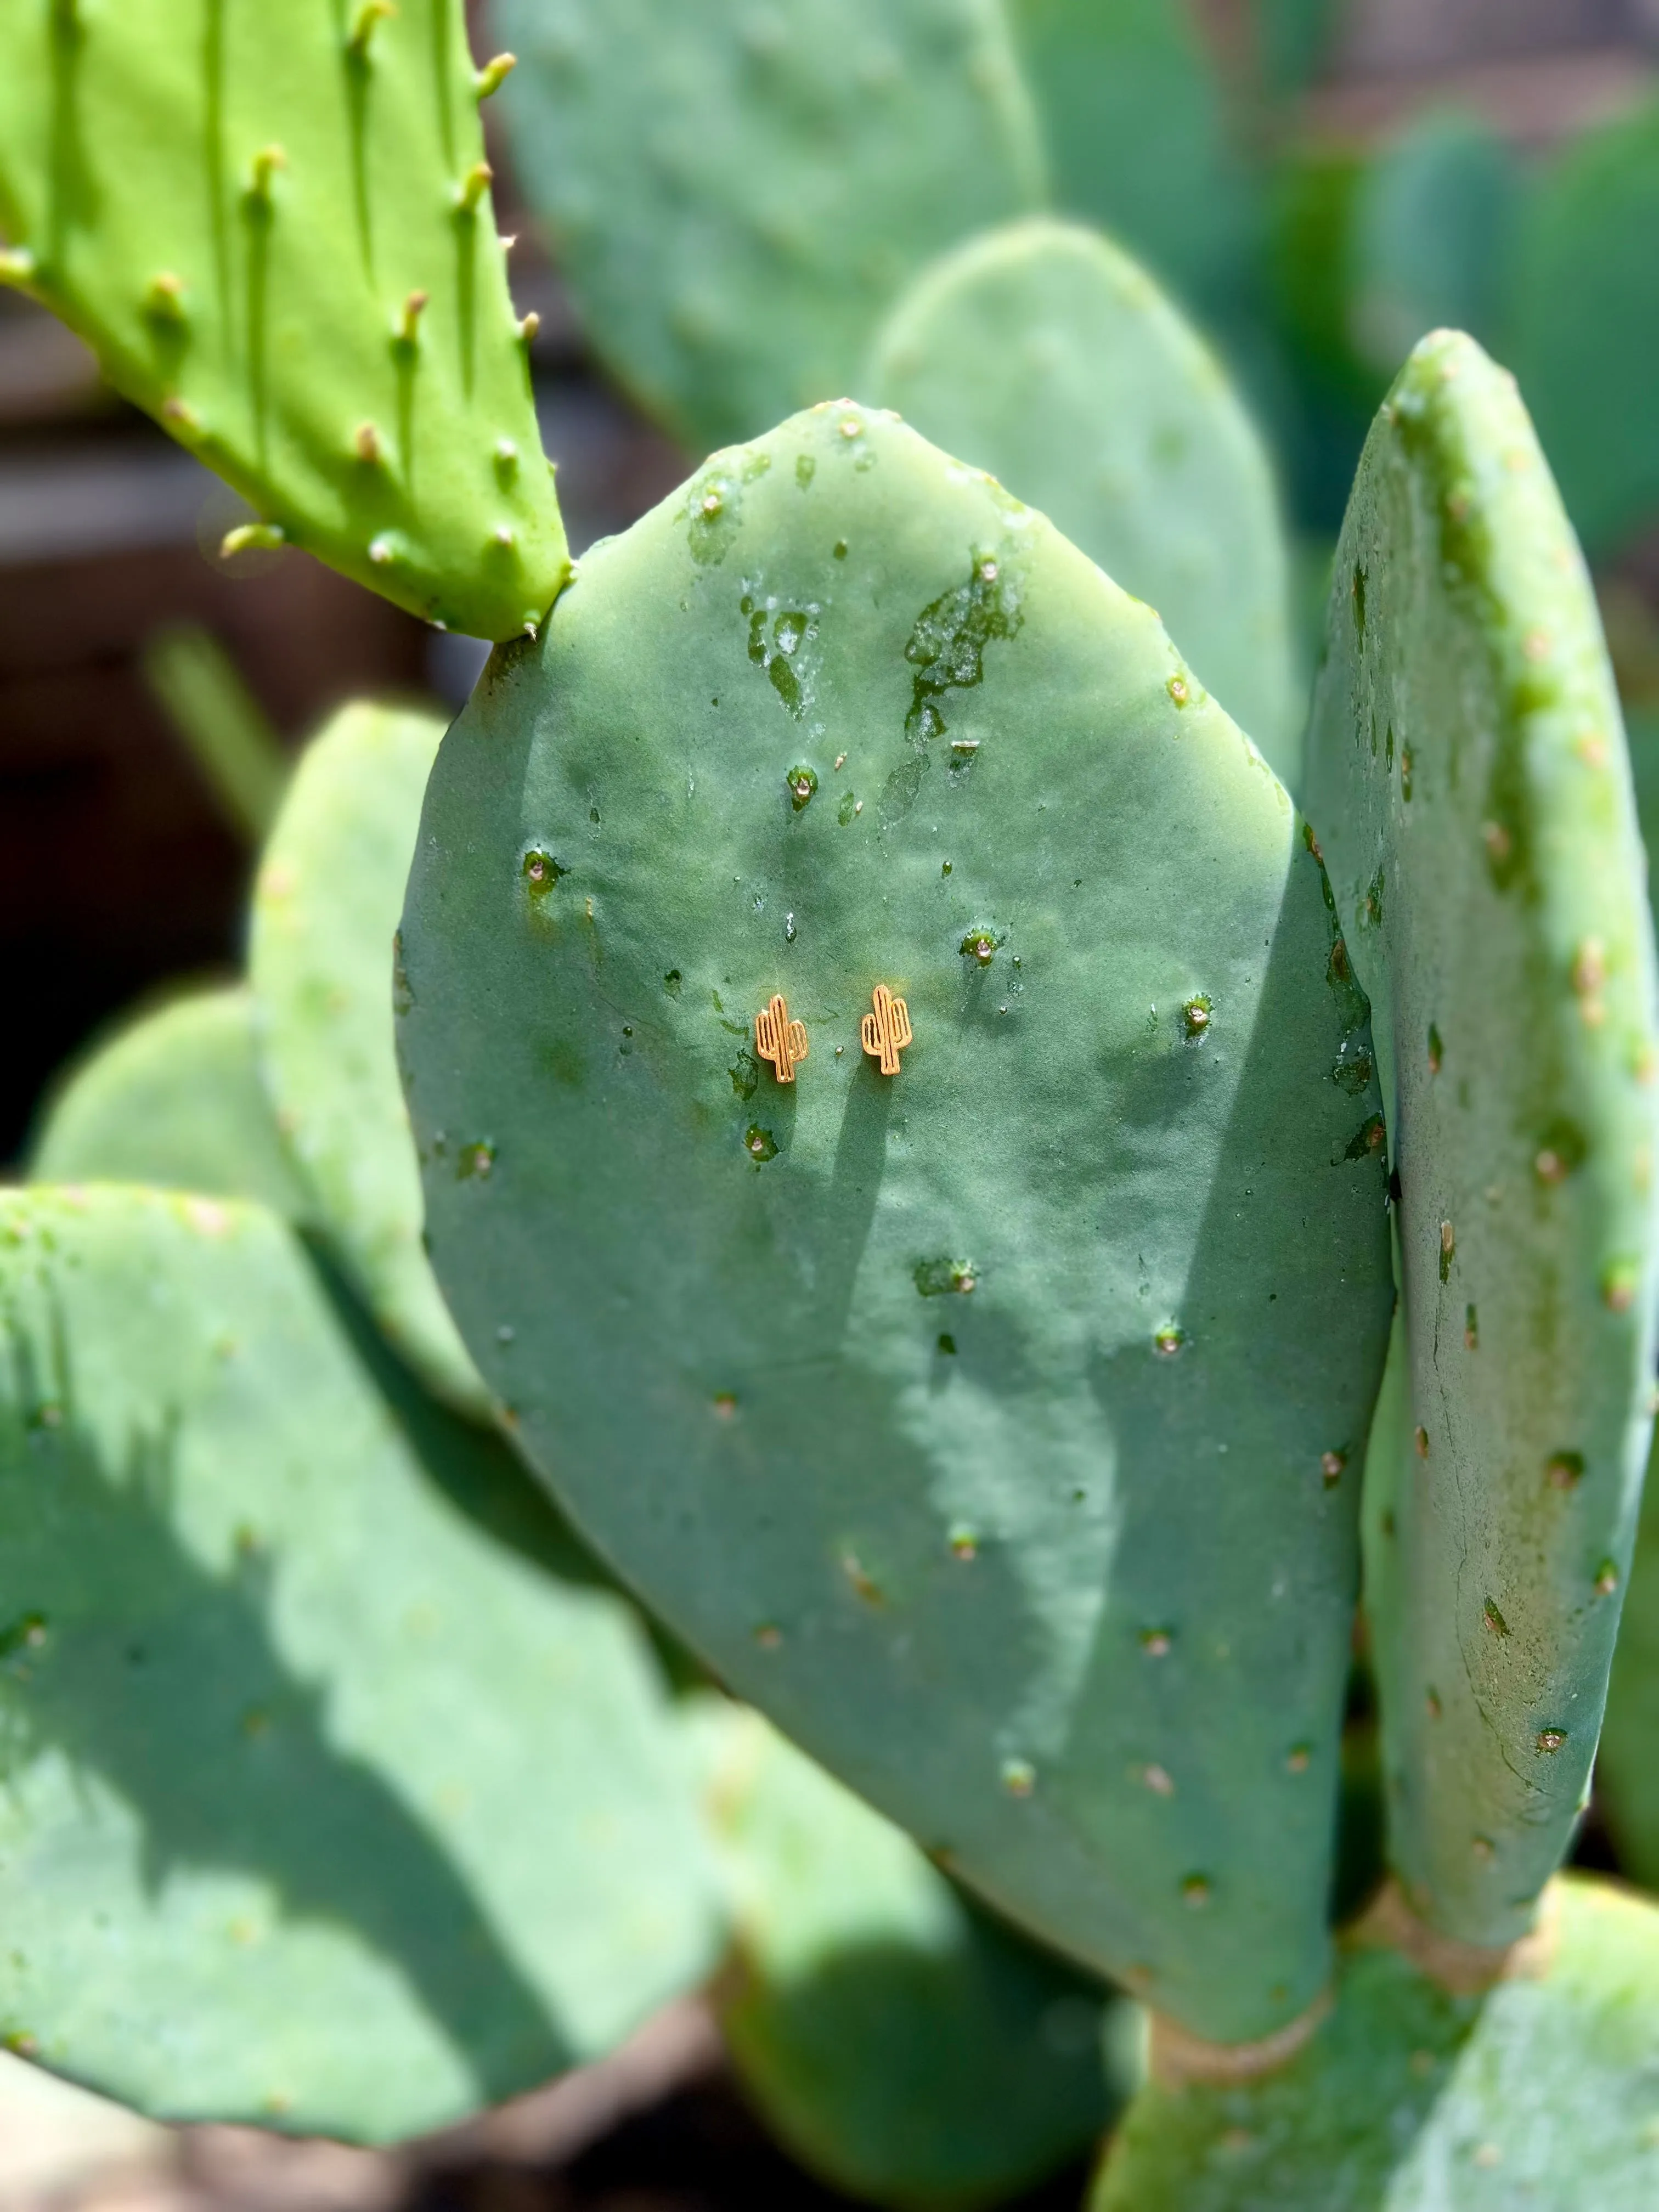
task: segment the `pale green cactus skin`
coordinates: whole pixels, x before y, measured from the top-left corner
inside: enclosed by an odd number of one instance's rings
[[[933,264],[904,296],[880,333],[866,382],[873,398],[892,406],[934,444],[995,476],[1012,493],[1042,511],[1124,588],[1155,608],[1185,657],[1289,786],[1297,784],[1304,706],[1290,640],[1287,552],[1270,461],[1259,434],[1212,351],[1144,269],[1103,237],[1078,226],[1038,217],[975,239]]]
[[[56,1092],[31,1156],[30,1177],[40,1182],[120,1182],[256,1200],[296,1225],[310,1225],[314,1211],[311,1197],[283,1146],[260,1077],[254,1048],[252,1006],[246,986],[183,994],[159,1007],[129,1018],[98,1045]]]
[[[720,1910],[672,1717],[635,1613],[599,1576],[501,1444],[426,1400],[294,1231],[259,1206],[97,1185],[0,1194],[0,1694],[8,1770],[0,1809],[0,2033],[11,2048],[160,2118],[209,2118],[383,2142],[435,2127],[605,2052],[659,2004],[702,1979],[719,1956]]]
[[[494,220],[477,106],[492,73],[473,70],[459,0],[311,0],[234,9],[206,0],[0,0],[0,276],[23,284],[89,341],[111,380],[246,496],[272,531],[419,616],[496,640],[538,623],[568,574],[565,538],[532,405],[527,366]]]
[[[1133,2008],[1055,1957],[1030,1945],[966,1898],[906,1835],[847,1791],[751,1711],[707,1696],[692,1709],[710,1831],[726,1883],[734,1949],[717,1995],[725,2039],[748,2097],[793,2153],[836,2187],[878,2205],[964,2207],[1000,2203],[1085,2151],[1102,2136],[1129,2088]]]
[[[303,753],[261,860],[252,906],[249,960],[260,1066],[289,1155],[308,1194],[309,1209],[340,1264],[395,1346],[440,1397],[477,1419],[490,1419],[494,1403],[457,1334],[423,1252],[420,1174],[397,1072],[393,1037],[394,938],[425,785],[445,725],[434,714],[355,702],[335,714]]]
[[[1381,1693],[1392,1861],[1414,1909],[1443,1935],[1494,1947],[1520,1936],[1572,1832],[1595,1747],[1648,1447],[1654,1350],[1655,981],[1652,933],[1619,708],[1588,577],[1514,384],[1468,338],[1439,332],[1417,348],[1371,432],[1340,549],[1308,750],[1309,811],[1320,835],[1354,970],[1370,992],[1395,1170],[1406,1401],[1387,1499],[1369,1519],[1365,1594]]]
[[[1313,2000],[1329,1965],[1326,1908],[1356,1569],[1358,1466],[1391,1309],[1379,1109],[1363,999],[1334,956],[1324,878],[1283,787],[1176,654],[1156,619],[1034,513],[890,418],[838,404],[723,455],[630,532],[591,553],[540,647],[499,653],[438,756],[405,905],[400,1040],[439,1283],[519,1442],[600,1551],[734,1690],[1028,1928],[1221,2039],[1270,2033]],[[810,1056],[787,1090],[755,1058],[754,1016],[780,990],[810,1031]],[[890,1083],[860,1049],[877,982],[906,996],[915,1041]]]
[[[501,100],[518,173],[547,233],[591,339],[627,389],[695,453],[761,432],[793,410],[854,388],[878,322],[913,273],[958,238],[1041,204],[1044,158],[999,0],[493,0],[494,31],[521,59]]]
[[[1453,1996],[1389,1948],[1345,1946],[1334,2013],[1291,2062],[1255,2083],[1146,2087],[1131,2108],[1109,2152],[1089,2212],[1511,2212],[1522,2205],[1545,2212],[1646,2212],[1659,2197],[1659,2142],[1653,2125],[1653,2053],[1659,2045],[1659,1911],[1600,1882],[1565,1876],[1551,1901],[1554,1946],[1541,1972],[1509,1979],[1483,1996]]]

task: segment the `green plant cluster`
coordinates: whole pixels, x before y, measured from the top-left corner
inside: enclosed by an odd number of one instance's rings
[[[1659,2186],[1659,1906],[1559,1868],[1570,1855],[1607,1706],[1607,1814],[1630,1871],[1654,1879],[1658,1589],[1640,1498],[1653,1424],[1659,992],[1633,778],[1612,661],[1567,508],[1513,379],[1472,336],[1388,325],[1407,355],[1369,427],[1331,574],[1305,715],[1287,605],[1291,562],[1259,434],[1214,355],[1121,246],[1046,211],[1121,226],[1198,297],[1228,270],[1222,102],[1166,9],[986,1],[715,8],[501,4],[508,129],[597,344],[688,438],[735,439],[568,578],[496,240],[457,9],[301,9],[305,35],[239,45],[219,14],[5,0],[24,93],[0,94],[0,211],[12,270],[102,349],[112,374],[307,544],[443,621],[500,641],[462,715],[347,708],[302,758],[266,841],[236,988],[176,1000],[98,1052],[42,1127],[31,1182],[0,1196],[0,2026],[16,2051],[145,2109],[392,2140],[610,2049],[655,2006],[711,1984],[733,2062],[780,2136],[827,2176],[894,2205],[994,2203],[1111,2130],[1097,2212],[1648,2207]],[[337,425],[378,422],[428,339],[392,487],[334,504]],[[1313,11],[1263,5],[1262,85],[1290,81],[1311,48]],[[279,217],[329,262],[326,288],[267,295]],[[811,1047],[787,1084],[757,1053],[757,1011],[783,997]],[[210,277],[181,268],[188,215],[211,274],[216,319],[133,341]],[[1084,90],[1120,105],[1131,167],[1103,168]],[[1146,88],[1190,72],[1178,130],[1155,143]],[[860,1032],[901,999],[909,1039],[889,1073]],[[396,494],[396,557],[357,563],[362,531]],[[510,387],[512,465],[472,466]],[[1425,233],[1407,183],[1376,188],[1409,240]],[[440,273],[420,310],[397,297],[417,258]]]

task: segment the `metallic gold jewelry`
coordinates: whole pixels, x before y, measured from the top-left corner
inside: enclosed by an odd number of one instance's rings
[[[878,1060],[880,1073],[890,1077],[900,1072],[899,1051],[913,1043],[913,1032],[905,1000],[893,996],[885,985],[877,985],[872,994],[874,1012],[862,1018],[861,1037],[864,1053]]]
[[[755,1018],[756,1048],[759,1056],[772,1064],[778,1084],[793,1083],[796,1066],[808,1056],[809,1044],[805,1028],[799,1019],[791,1019],[785,998],[778,994]]]

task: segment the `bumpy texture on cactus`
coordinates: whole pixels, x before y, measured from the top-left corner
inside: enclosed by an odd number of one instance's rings
[[[1468,339],[1442,333],[1423,342],[1401,375],[1369,441],[1336,562],[1328,647],[1310,730],[1309,797],[1356,973],[1370,993],[1395,1164],[1409,1407],[1365,1571],[1382,1699],[1392,1859],[1415,1909],[1445,1935],[1494,1946],[1519,1936],[1566,1845],[1595,1745],[1649,1438],[1654,1296],[1654,957],[1620,714],[1588,579],[1513,383]]]
[[[1158,623],[1033,512],[888,418],[837,403],[723,455],[632,530],[591,554],[539,649],[500,652],[438,757],[410,884],[401,1037],[438,1279],[525,1448],[605,1553],[732,1686],[1022,1922],[1218,2039],[1265,2033],[1304,2008],[1322,1984],[1338,1737],[1355,1579],[1355,1476],[1390,1308],[1379,1116],[1364,1000],[1334,954],[1323,878],[1281,786],[1178,658]],[[755,1057],[752,1022],[777,992],[807,1030],[811,1054],[785,1087]],[[860,1044],[878,985],[905,1000],[914,1038],[889,1079]],[[468,1146],[489,1142],[491,1175],[457,1176]]]
[[[1011,0],[1009,10],[1021,59],[1034,88],[1052,164],[1054,199],[1067,213],[1103,225],[1188,298],[1212,301],[1224,284],[1244,222],[1243,180],[1228,159],[1220,83],[1208,64],[1191,11],[1161,0]]]
[[[1659,1912],[1601,1885],[1566,1878],[1548,1900],[1553,1947],[1538,1966],[1480,1996],[1452,1996],[1391,1949],[1356,1942],[1346,1948],[1334,2014],[1287,2068],[1255,2084],[1147,2087],[1132,2107],[1108,2157],[1091,2212],[1649,2212],[1659,2194],[1659,2138],[1653,2124],[1653,2055],[1659,2044]]]
[[[1653,246],[1659,231],[1659,102],[1575,143],[1540,181],[1522,234],[1516,278],[1514,346],[1516,363],[1574,522],[1594,555],[1610,552],[1659,506],[1659,410],[1655,407],[1653,364],[1659,356],[1659,264]]]
[[[54,1101],[30,1163],[33,1180],[50,1182],[123,1182],[257,1200],[292,1222],[307,1223],[313,1211],[309,1195],[283,1149],[255,1060],[251,1003],[246,988],[194,992],[122,1025],[76,1073]]]
[[[540,621],[567,574],[565,540],[538,435],[488,190],[477,102],[489,72],[474,73],[454,0],[318,0],[226,10],[220,0],[0,0],[0,276],[23,283],[92,343],[112,381],[243,493],[280,535],[421,616],[497,639]]]
[[[250,957],[262,1066],[282,1129],[337,1257],[392,1341],[437,1393],[461,1410],[488,1418],[492,1402],[454,1328],[422,1250],[420,1175],[397,1073],[392,1012],[395,933],[428,775],[443,731],[441,720],[426,714],[355,704],[339,712],[304,754],[263,859],[254,896]],[[488,1175],[490,1148],[477,1142],[454,1163],[458,1174]]]
[[[1659,1742],[1659,1484],[1650,1458],[1644,1506],[1608,1693],[1606,1717],[1595,1771],[1598,1798],[1618,1849],[1620,1867],[1647,1887],[1659,1892],[1659,1765],[1654,1752]]]
[[[681,0],[495,0],[491,20],[521,64],[501,97],[518,173],[541,212],[593,342],[640,399],[696,451],[757,433],[792,410],[842,391],[855,379],[880,316],[914,271],[957,239],[1037,204],[1043,162],[998,0],[776,0],[760,9],[736,0],[687,9]]]
[[[283,1224],[255,1206],[100,1188],[0,1199],[0,1680],[9,1772],[0,1810],[0,2026],[11,2046],[159,2116],[203,2114],[377,2139],[427,2128],[605,2049],[657,2003],[707,1972],[717,1947],[714,1910],[678,1747],[638,1630],[500,1446],[424,1401]]]
[[[1109,2081],[1103,2037],[1111,2002],[1097,1986],[1011,1933],[966,1899],[907,1837],[845,1790],[750,1711],[713,1700],[696,1720],[705,1737],[710,1826],[726,1872],[737,1951],[733,1971],[722,1979],[721,2021],[742,2081],[773,2130],[811,2166],[850,2193],[886,2205],[961,2205],[1000,2201],[1084,2151],[1103,2130],[1127,2081]],[[1114,2024],[1129,2027],[1128,2008],[1115,2004]]]
[[[1294,782],[1302,720],[1289,641],[1285,551],[1269,461],[1255,428],[1209,349],[1142,269],[1099,235],[1040,218],[975,240],[925,272],[884,327],[866,381],[873,398],[894,407],[933,443],[997,477],[1012,493],[1041,510],[1122,586],[1154,606],[1184,656],[1285,780]]]

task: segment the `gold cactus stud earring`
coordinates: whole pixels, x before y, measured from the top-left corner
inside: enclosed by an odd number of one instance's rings
[[[873,1012],[862,1017],[861,1038],[864,1053],[878,1060],[879,1073],[890,1078],[901,1071],[900,1052],[913,1042],[913,1032],[905,1000],[894,996],[884,984],[876,986],[872,994]]]
[[[755,1018],[756,1049],[759,1056],[772,1065],[778,1084],[793,1083],[796,1066],[808,1056],[810,1048],[805,1024],[790,1017],[785,998],[777,994]]]

